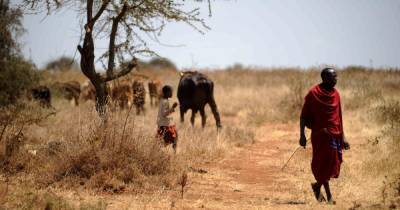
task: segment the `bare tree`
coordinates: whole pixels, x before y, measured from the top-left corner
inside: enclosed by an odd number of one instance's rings
[[[179,0],[68,0],[23,0],[23,7],[27,10],[36,12],[47,11],[49,15],[51,12],[63,9],[70,9],[75,8],[84,19],[82,35],[84,41],[77,48],[81,56],[80,66],[83,73],[92,83],[96,90],[96,109],[101,116],[105,116],[107,100],[106,82],[116,79],[129,73],[137,64],[136,56],[139,54],[155,54],[147,45],[144,35],[156,41],[165,27],[169,22],[182,22],[191,26],[201,33],[208,28],[200,16],[200,4],[203,0],[195,0],[191,1]],[[95,40],[104,37],[109,39],[109,45],[107,49],[98,60],[102,63],[106,70],[105,74],[101,74],[96,70],[95,63]],[[115,71],[116,64],[121,63],[127,55],[131,57],[130,65],[124,65],[119,71]],[[210,9],[210,0],[205,0],[207,4]],[[194,8],[188,9],[189,5]]]

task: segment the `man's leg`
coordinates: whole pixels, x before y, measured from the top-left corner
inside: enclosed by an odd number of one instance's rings
[[[177,140],[174,140],[172,144],[172,148],[173,148],[175,154],[176,154],[177,146]]]
[[[321,193],[321,188],[322,184],[317,182],[311,184],[315,197],[317,200],[317,201],[321,202],[325,201],[325,199]]]
[[[329,183],[328,181],[323,184],[324,186],[327,197],[328,202],[332,204],[335,204],[336,203],[333,199],[330,189]]]
[[[176,155],[177,146],[177,144],[179,137],[178,136],[178,132],[176,131],[176,127],[175,130],[175,136],[173,144],[173,148]]]

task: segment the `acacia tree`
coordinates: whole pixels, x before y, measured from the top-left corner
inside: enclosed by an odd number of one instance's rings
[[[81,56],[80,64],[83,74],[91,81],[95,88],[96,92],[96,109],[101,116],[105,115],[107,101],[106,82],[116,79],[129,73],[137,64],[136,56],[139,54],[155,54],[152,50],[148,48],[146,41],[142,36],[147,36],[157,41],[166,24],[170,22],[182,22],[189,25],[201,33],[208,28],[200,16],[200,10],[199,5],[193,7],[195,8],[188,9],[188,1],[182,0],[75,0],[23,0],[23,7],[27,10],[38,12],[45,10],[49,14],[53,11],[76,8],[83,20],[82,26],[82,32],[83,42],[77,46],[77,48]],[[98,59],[106,70],[105,74],[96,71],[95,62],[95,40],[106,37],[109,41],[108,49]],[[117,71],[115,71],[117,64],[126,59],[126,56],[131,56],[129,65],[124,65]],[[203,0],[193,0],[189,6],[203,2]],[[205,0],[208,4],[210,9],[210,0]]]

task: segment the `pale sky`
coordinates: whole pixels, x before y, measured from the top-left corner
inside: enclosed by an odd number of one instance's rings
[[[301,67],[305,68],[324,64],[340,66],[357,65],[380,67],[400,67],[400,0],[308,0],[304,1],[288,0],[217,0],[212,2],[212,17],[208,17],[208,13],[205,9],[204,17],[211,30],[202,35],[185,25],[181,24],[172,24],[167,27],[160,39],[163,43],[171,45],[182,45],[178,47],[171,47],[161,46],[155,43],[149,43],[157,53],[175,62],[179,68],[195,67],[200,68],[222,68],[237,63],[254,66],[265,67]],[[79,20],[77,14],[71,11],[62,11],[43,20],[45,14],[25,16],[23,24],[27,31],[22,40],[24,44],[23,52],[26,57],[32,59],[39,67],[43,67],[48,61],[63,56],[73,56],[80,37]],[[99,40],[97,46],[99,54],[107,45],[106,40]],[[79,59],[79,53],[76,58]]]

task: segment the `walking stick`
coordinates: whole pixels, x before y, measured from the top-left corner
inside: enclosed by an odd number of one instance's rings
[[[285,168],[291,159],[298,150],[299,149],[303,146],[298,146],[294,151],[290,157],[286,162],[281,169],[282,170]]]

